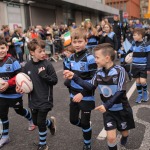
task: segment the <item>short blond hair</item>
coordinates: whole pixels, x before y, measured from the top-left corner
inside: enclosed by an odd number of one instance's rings
[[[73,30],[72,29],[71,35],[71,39],[79,39],[84,38],[82,39],[87,40],[87,35],[86,30],[80,27],[81,28],[77,28]]]

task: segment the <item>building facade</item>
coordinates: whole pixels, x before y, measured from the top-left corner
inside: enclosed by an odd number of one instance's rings
[[[119,14],[119,10],[115,8],[110,7],[104,4],[106,0],[52,0],[4,0],[0,0],[0,26],[6,24],[10,26],[10,28],[15,28],[15,26],[19,25],[23,27],[24,28],[26,28],[33,25],[43,25],[59,24],[63,23],[67,24],[71,24],[72,22],[76,22],[77,24],[78,25],[87,18],[90,18],[94,24],[98,23],[100,19],[107,15],[118,14]]]
[[[107,5],[123,11],[124,13],[124,17],[128,17],[130,19],[134,19],[139,18],[141,17],[140,12],[140,1],[143,1],[141,0],[105,0],[105,4]]]

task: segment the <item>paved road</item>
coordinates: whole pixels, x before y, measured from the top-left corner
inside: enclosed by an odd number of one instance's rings
[[[62,61],[53,64],[56,70],[59,80],[58,84],[54,88],[54,108],[48,115],[49,118],[52,115],[57,118],[57,133],[55,136],[51,136],[49,132],[47,136],[47,140],[50,150],[82,150],[83,143],[81,142],[83,141],[81,129],[70,124],[69,121],[69,97],[68,92],[63,83],[62,66]],[[133,108],[136,122],[136,129],[132,130],[130,134],[129,140],[126,148],[132,150],[136,149],[143,150],[149,150],[150,146],[150,114],[150,102],[139,104],[138,105],[134,102],[137,94],[135,91],[130,98],[130,103]],[[28,122],[23,118],[15,114],[14,110],[10,109],[9,117],[10,121],[10,134],[11,142],[2,149],[5,150],[37,150],[33,143],[38,141],[38,130],[32,131],[27,131]],[[93,150],[107,150],[106,140],[96,140],[99,133],[103,128],[103,123],[102,114],[93,110],[91,119],[92,123],[93,130],[92,139],[92,144]],[[98,94],[96,91],[96,102],[97,106],[100,102],[100,99]],[[127,83],[127,91],[130,89],[134,81]],[[24,106],[27,107],[27,94],[24,97]],[[150,81],[150,79],[147,80]]]

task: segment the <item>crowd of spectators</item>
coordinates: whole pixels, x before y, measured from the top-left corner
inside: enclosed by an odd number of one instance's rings
[[[129,41],[133,41],[133,37],[132,32],[134,28],[144,28],[145,30],[145,40],[148,41],[150,40],[150,25],[145,22],[142,23],[138,20],[135,21],[131,20],[130,21],[121,23],[119,19],[119,16],[115,15],[113,19],[113,22],[109,23],[109,20],[106,18],[102,19],[101,22],[96,25],[92,24],[91,20],[89,19],[85,19],[80,25],[76,25],[75,21],[69,26],[65,24],[57,25],[56,24],[43,26],[39,25],[29,27],[28,29],[24,29],[20,26],[19,26],[15,29],[14,30],[10,29],[8,25],[3,25],[1,28],[0,34],[0,38],[4,38],[8,44],[9,46],[9,53],[14,57],[18,59],[20,63],[21,63],[29,59],[30,59],[29,51],[27,45],[27,43],[31,40],[35,38],[40,38],[46,42],[46,52],[49,59],[52,54],[57,60],[59,58],[57,54],[61,54],[64,48],[63,41],[64,43],[64,39],[63,35],[67,32],[72,30],[75,28],[79,27],[79,26],[84,28],[87,32],[88,39],[87,46],[88,49],[91,49],[100,43],[106,43],[104,42],[112,43],[114,48],[116,51],[120,48],[122,39],[123,37],[123,41],[126,37]],[[110,28],[107,34],[112,35],[111,31],[115,33],[115,38],[113,35],[113,38],[109,37],[110,39],[106,38],[104,38],[106,34],[106,28]],[[108,40],[112,39],[112,42]]]

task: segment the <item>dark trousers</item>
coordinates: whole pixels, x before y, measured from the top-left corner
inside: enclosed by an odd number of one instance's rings
[[[13,107],[16,113],[22,116],[25,116],[26,111],[25,110],[23,107],[22,97],[20,98],[13,99],[5,98],[0,98],[0,116],[1,120],[3,118],[8,118],[9,107]]]
[[[39,130],[39,132],[45,132],[47,130],[46,125],[46,121],[47,115],[50,110],[51,109],[31,109],[32,117],[32,118],[34,125],[38,126]]]
[[[91,110],[82,110],[80,108],[79,103],[71,102],[70,107],[70,120],[71,124],[81,127],[83,132],[84,141],[89,141],[91,140],[92,130],[90,126],[90,122]],[[79,115],[80,111],[81,111],[81,116],[79,119]],[[89,143],[90,145],[90,142]]]
[[[31,120],[31,116],[30,112],[26,109],[23,108],[23,106],[22,97],[14,99],[8,98],[0,98],[0,118],[2,122],[3,127],[3,131],[2,136],[6,136],[7,135],[8,137],[9,129],[9,124],[8,117],[9,107],[13,107],[16,113],[22,116],[23,116],[30,121]]]

